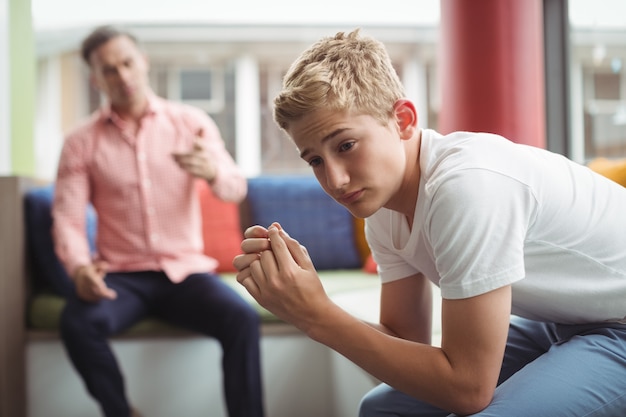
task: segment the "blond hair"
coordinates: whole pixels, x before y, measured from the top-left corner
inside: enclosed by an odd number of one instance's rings
[[[282,91],[274,100],[274,119],[282,129],[287,130],[290,122],[297,120],[305,115],[322,108],[335,111],[347,111],[370,115],[385,125],[392,115],[394,102],[404,97],[404,89],[392,65],[391,60],[383,44],[369,37],[361,36],[358,29],[349,33],[339,32],[333,37],[322,38],[303,53],[292,65],[283,79]]]

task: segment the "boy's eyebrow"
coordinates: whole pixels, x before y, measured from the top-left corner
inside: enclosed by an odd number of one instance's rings
[[[333,138],[339,134],[347,130],[351,130],[348,128],[340,128],[333,131],[327,135],[323,138],[322,139],[320,143],[322,144],[327,141]],[[310,153],[309,149],[305,148],[300,154],[300,158],[303,159],[307,156],[306,155]]]

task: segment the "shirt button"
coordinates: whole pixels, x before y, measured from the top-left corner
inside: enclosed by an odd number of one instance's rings
[[[145,188],[148,189],[151,187],[151,181],[149,179],[145,179],[143,183]]]
[[[146,157],[145,153],[143,152],[139,152],[137,155],[137,159],[140,161],[145,161]]]
[[[158,233],[153,233],[150,235],[150,239],[153,243],[154,242],[158,241],[159,237]]]

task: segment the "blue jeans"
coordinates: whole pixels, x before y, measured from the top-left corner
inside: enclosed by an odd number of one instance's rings
[[[61,335],[70,360],[83,379],[89,392],[98,402],[106,417],[125,417],[130,415],[130,406],[126,396],[123,377],[107,339],[131,326],[147,315],[152,315],[175,325],[195,331],[217,339],[223,348],[222,368],[227,410],[230,417],[263,417],[260,359],[259,317],[256,311],[231,288],[215,274],[192,274],[182,283],[174,284],[162,272],[109,273],[106,277],[107,285],[117,291],[117,299],[92,303],[84,302],[73,294],[69,297],[61,318]]]
[[[490,406],[472,416],[482,417],[626,417],[626,325],[613,324],[577,325],[561,325],[537,322],[516,317],[512,317],[500,379]],[[401,393],[384,383],[369,392],[361,402],[359,417],[443,417],[454,415]]]

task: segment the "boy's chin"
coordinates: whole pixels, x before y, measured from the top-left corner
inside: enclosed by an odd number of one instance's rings
[[[374,214],[377,210],[369,209],[362,207],[349,206],[349,207],[344,205],[344,206],[354,217],[362,219],[369,217]]]

